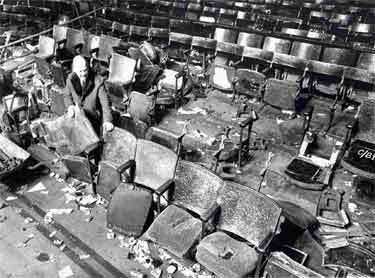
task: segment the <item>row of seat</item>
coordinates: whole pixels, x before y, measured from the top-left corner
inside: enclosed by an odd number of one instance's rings
[[[197,261],[220,277],[243,277],[254,272],[257,266],[260,268],[261,256],[268,248],[281,222],[281,208],[270,198],[252,189],[239,184],[224,181],[210,170],[200,165],[179,159],[176,153],[165,147],[151,141],[136,138],[129,132],[118,128],[106,136],[103,151],[103,159],[100,164],[97,192],[110,202],[107,213],[107,224],[109,228],[126,235],[137,236],[144,234],[145,238],[158,244],[178,257],[193,255]],[[158,216],[153,220],[152,213],[152,193],[157,195]],[[121,175],[127,168],[131,169],[131,176],[125,184]],[[160,198],[167,198],[167,204],[160,206]],[[216,233],[208,229],[210,223],[216,227]],[[191,252],[198,243],[196,256]]]
[[[319,30],[317,31],[305,29],[301,29],[295,26],[300,24],[301,19],[295,20],[285,19],[285,22],[278,24],[274,21],[268,25],[273,27],[270,29],[265,29],[261,19],[260,21],[255,17],[249,17],[235,20],[233,25],[228,25],[215,22],[210,23],[197,20],[179,19],[173,17],[169,17],[161,15],[152,15],[112,8],[106,8],[98,19],[97,24],[107,28],[111,26],[111,21],[116,21],[127,25],[134,24],[132,25],[169,28],[173,31],[180,30],[184,30],[192,35],[205,36],[212,36],[214,27],[221,27],[236,30],[261,34],[266,32],[283,38],[296,39],[303,41],[322,44],[335,45],[339,47],[356,47],[356,42],[367,42],[367,44],[361,46],[362,48],[367,45],[368,48],[372,48],[370,37],[374,35],[373,30],[374,26],[370,24],[355,24],[349,28],[336,26],[333,33]],[[258,29],[260,25],[263,25],[262,29]],[[275,27],[280,30],[274,31]]]
[[[323,47],[317,44],[310,44],[303,42],[282,39],[269,36],[264,37],[263,35],[242,32],[238,32],[228,29],[220,28],[216,28],[213,35],[214,39],[200,38],[180,33],[173,32],[169,35],[169,29],[164,28],[150,28],[139,26],[131,26],[123,24],[117,22],[113,22],[111,27],[113,34],[118,36],[123,39],[132,40],[142,40],[153,39],[164,40],[164,43],[169,44],[178,43],[188,49],[193,45],[198,46],[203,43],[205,48],[215,52],[227,52],[229,55],[236,54],[239,59],[242,57],[275,63],[279,63],[285,66],[296,67],[300,70],[304,70],[309,63],[309,70],[338,77],[342,75],[346,67],[354,67],[358,69],[356,76],[351,76],[358,79],[367,83],[372,83],[372,77],[367,80],[365,79],[372,75],[375,54],[364,52],[353,52],[352,50],[335,47]],[[355,69],[347,68],[351,73],[348,77],[349,79]],[[220,48],[216,50],[217,42],[220,42],[219,46]],[[364,75],[363,80],[358,75]],[[173,31],[173,27],[169,28]]]
[[[301,5],[289,5],[285,3],[287,5],[255,4],[243,2],[228,2],[224,3],[212,1],[184,2],[176,1],[150,1],[140,2],[136,2],[121,2],[122,6],[133,10],[144,11],[152,13],[157,11],[172,15],[189,17],[201,14],[219,15],[221,13],[227,16],[232,17],[239,13],[250,13],[269,14],[309,20],[316,18],[315,23],[319,23],[319,19],[327,21],[332,18],[335,23],[339,23],[338,19],[353,19],[355,16],[355,21],[364,22],[371,20],[375,10],[373,8],[361,9],[354,9],[349,6],[345,8],[339,7],[332,5],[327,6],[323,5],[319,5],[314,7],[310,7]]]

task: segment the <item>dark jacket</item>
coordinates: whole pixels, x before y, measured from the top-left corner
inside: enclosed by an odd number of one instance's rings
[[[90,120],[98,121],[102,118],[103,122],[112,122],[111,110],[108,98],[106,89],[103,78],[99,76],[89,75],[85,88],[82,88],[79,77],[73,72],[68,75],[64,94],[66,107],[77,104],[85,111],[85,113]]]

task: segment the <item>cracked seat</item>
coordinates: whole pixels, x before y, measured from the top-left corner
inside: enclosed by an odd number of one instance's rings
[[[236,183],[227,182],[220,193],[218,200],[221,210],[216,232],[205,237],[199,244],[197,248],[196,258],[198,262],[220,277],[244,277],[255,270],[262,253],[266,250],[280,224],[281,208],[273,201],[266,196],[252,189]]]
[[[176,171],[175,184],[171,198],[171,205],[166,208],[157,218],[150,227],[145,235],[148,240],[155,242],[175,255],[179,257],[186,256],[196,242],[198,242],[205,230],[205,224],[216,214],[218,207],[216,201],[218,194],[224,183],[222,179],[214,173],[206,168],[197,164],[186,161],[179,161]]]

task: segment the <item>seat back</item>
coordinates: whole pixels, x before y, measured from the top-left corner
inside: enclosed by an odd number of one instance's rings
[[[197,48],[214,51],[216,47],[217,41],[213,39],[206,38],[197,36],[193,36],[192,43],[192,47]]]
[[[375,72],[375,54],[373,53],[361,53],[359,56],[357,63],[357,68],[358,68]]]
[[[64,26],[54,25],[53,28],[53,36],[54,40],[58,43],[65,41],[67,38],[67,30],[68,28]]]
[[[152,16],[151,21],[151,27],[156,28],[169,28],[169,19],[168,17],[160,16]]]
[[[113,47],[118,47],[120,44],[121,39],[110,36],[102,35],[100,36],[99,45],[99,49],[98,58],[100,61],[107,62],[112,55],[114,51]]]
[[[154,142],[142,139],[138,139],[135,159],[136,165],[135,175],[134,182],[148,188],[155,190],[169,180],[174,178],[178,157],[176,153],[169,149],[161,145]]]
[[[112,29],[113,33],[117,36],[115,37],[122,37],[120,38],[128,37],[130,33],[130,26],[126,24],[124,24],[117,22],[113,22]]]
[[[135,42],[138,43],[139,43],[142,41],[147,39],[149,34],[149,30],[148,27],[143,26],[131,25],[130,28],[130,39]]]
[[[216,42],[222,42],[235,43],[237,40],[238,32],[230,29],[218,28],[216,28],[215,31],[214,35],[214,39],[218,41]]]
[[[321,59],[323,62],[340,65],[347,66],[352,66],[355,64],[356,58],[356,52],[351,49],[335,48],[325,48],[323,52],[322,59]]]
[[[112,83],[117,83],[126,85],[132,83],[135,73],[137,62],[135,59],[128,57],[115,53],[113,53],[111,59],[110,58],[109,72],[109,76],[108,81]]]
[[[165,47],[168,43],[169,39],[169,29],[165,28],[157,28],[153,27],[149,29],[149,37],[152,43],[155,45],[159,46],[159,47],[164,44]]]
[[[182,137],[178,135],[167,130],[156,127],[150,127],[146,135],[146,139],[155,142],[164,146],[172,150],[178,154],[180,150],[181,146]]]
[[[220,191],[224,185],[224,181],[220,177],[210,170],[202,166],[192,162],[180,160],[177,166],[175,180],[175,187],[173,197],[173,202],[178,205],[188,209],[201,216],[207,213],[208,211],[216,202]]]
[[[226,182],[219,195],[218,202],[221,208],[221,212],[217,228],[234,234],[241,237],[260,249],[267,246],[271,240],[278,227],[282,210],[275,202],[265,195],[246,186],[231,182]]]
[[[85,43],[83,31],[74,29],[72,28],[67,28],[67,39],[65,47],[70,53],[73,56],[77,55],[76,48],[80,46],[81,46],[82,48]]]
[[[39,38],[39,47],[38,56],[48,57],[52,57],[54,55],[55,51],[55,41],[53,38],[46,36],[41,35]]]
[[[237,17],[237,15],[238,11],[234,9],[230,9],[222,8],[220,10],[219,17],[220,15],[218,22],[220,24],[230,25],[234,25],[235,20]]]
[[[266,37],[264,41],[263,48],[264,50],[271,51],[275,53],[288,54],[291,46],[291,41],[283,39],[272,37]]]
[[[292,45],[291,54],[293,56],[295,56],[302,59],[311,60],[319,60],[322,48],[320,45],[311,44],[302,42],[295,41]]]
[[[285,34],[293,36],[306,37],[308,33],[308,30],[301,29],[289,28],[282,28],[281,32]]]
[[[82,51],[82,55],[86,57],[91,57],[94,50],[98,50],[100,45],[100,37],[90,33],[91,32],[83,31],[83,35],[85,43],[84,43]]]
[[[130,132],[120,128],[115,127],[113,131],[105,134],[104,139],[105,144],[103,146],[101,159],[111,163],[116,168],[120,167],[130,160],[134,160],[136,151],[137,141],[136,137]]]
[[[249,33],[241,32],[240,32],[238,36],[237,44],[248,47],[261,48],[262,46],[264,37],[262,35]]]

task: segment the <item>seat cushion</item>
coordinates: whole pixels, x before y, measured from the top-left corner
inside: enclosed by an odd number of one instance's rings
[[[280,109],[290,110],[295,111],[295,103],[296,97],[298,93],[298,83],[287,80],[280,80],[271,78],[266,81],[266,86],[264,94],[264,101],[269,104]]]
[[[176,90],[176,78],[175,76],[179,73],[176,71],[168,69],[164,69],[163,74],[165,77],[159,81],[158,87],[164,89]],[[180,76],[177,80],[177,90],[179,90],[182,88],[183,84],[183,78],[181,77]]]
[[[146,238],[158,244],[178,257],[182,257],[186,255],[195,242],[197,242],[202,232],[202,223],[199,219],[195,218],[186,211],[174,205],[170,205],[157,217],[145,234]]]
[[[216,232],[205,237],[200,243],[197,248],[196,258],[198,262],[220,277],[231,278],[241,278],[255,270],[258,259],[258,255],[255,250],[245,243],[236,240],[222,232]]]
[[[107,227],[114,230],[116,232],[130,236],[135,236],[137,237],[141,235],[150,221],[152,216],[152,193],[146,190],[131,186],[133,185],[121,183],[113,193],[107,212]]]

